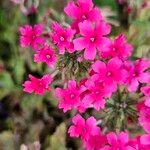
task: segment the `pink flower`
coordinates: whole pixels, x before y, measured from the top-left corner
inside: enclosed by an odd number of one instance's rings
[[[30,79],[29,81],[25,81],[23,85],[24,89],[22,90],[28,93],[32,93],[34,92],[39,95],[41,95],[45,93],[43,92],[50,91],[49,85],[52,81],[52,77],[49,75],[45,75],[40,79],[37,78],[31,75],[29,75],[29,79]]]
[[[98,135],[94,135],[93,137],[93,135],[89,137],[88,141],[84,141],[84,146],[86,149],[87,150],[101,150],[99,149],[105,146],[103,145],[105,145],[107,141],[106,136],[99,134]]]
[[[142,91],[145,96],[145,105],[149,107],[150,107],[150,85],[148,85],[146,86],[141,88],[141,93]]]
[[[112,133],[107,134],[107,138],[109,146],[106,146],[100,150],[119,150],[117,149],[122,150],[136,150],[134,149],[129,145],[128,146],[129,139],[128,134],[124,132],[122,132],[117,135],[115,133],[111,132]]]
[[[56,60],[56,57],[53,49],[49,46],[44,46],[42,49],[37,52],[38,53],[34,55],[34,61],[37,62],[45,62],[49,67],[53,67]]]
[[[143,127],[146,132],[150,133],[150,107],[147,107],[144,103],[142,106],[141,104],[139,115],[139,122],[142,127]]]
[[[150,85],[148,85],[146,86],[141,88],[141,93],[142,91],[144,95],[150,97]]]
[[[77,86],[76,81],[72,80],[69,80],[68,83],[68,87],[65,89],[57,88],[56,91],[56,96],[60,98],[59,104],[59,108],[62,108],[64,112],[68,112],[66,111],[70,110],[75,107],[76,108],[80,102],[80,90]]]
[[[43,46],[44,40],[41,36],[43,31],[43,26],[39,24],[36,25],[33,26],[33,27],[29,25],[26,25],[20,28],[21,37],[20,38],[20,43],[22,47],[24,47],[31,46],[34,50],[38,50],[38,49],[42,44]]]
[[[128,87],[128,89],[131,93],[131,91],[136,91],[138,87],[140,81],[140,83],[146,83],[150,81],[150,73],[145,71],[149,68],[149,66],[150,62],[148,60],[140,59],[136,61],[134,62],[136,63],[128,62],[126,63],[125,67],[128,73],[128,76],[126,80],[126,84]]]
[[[89,60],[93,60],[96,57],[97,49],[99,49],[101,45],[106,44],[108,40],[108,39],[104,37],[105,35],[109,34],[111,29],[110,25],[107,24],[103,21],[101,21],[98,25],[97,23],[95,27],[94,24],[91,23],[93,22],[85,21],[83,23],[79,23],[79,25],[80,33],[82,37],[80,37],[76,39],[73,41],[75,49],[80,51],[81,50],[85,49],[84,52],[84,58]]]
[[[143,139],[142,139],[142,136],[141,137],[136,137],[136,138],[132,139],[129,141],[129,144],[130,146],[133,147],[133,150],[149,150],[150,149],[150,145],[144,145],[144,142],[142,141]],[[142,139],[142,140],[141,139]],[[130,149],[129,149],[130,150]],[[132,150],[132,149],[131,149]]]
[[[53,32],[51,34],[52,42],[53,40],[54,44],[56,44],[59,50],[59,54],[64,54],[66,49],[68,51],[66,52],[73,53],[75,51],[73,45],[72,40],[74,36],[75,32],[75,30],[72,30],[69,26],[68,28],[64,28],[57,23],[58,22],[53,22],[52,26]]]
[[[109,86],[106,84],[105,83],[102,79],[101,81],[98,76],[92,76],[90,80],[89,78],[89,80],[85,82],[85,85],[88,91],[88,93],[86,93],[83,99],[83,101],[84,105],[89,107],[93,105],[93,107],[97,110],[101,109],[105,107],[105,98],[110,96],[111,95],[110,86]]]
[[[122,34],[118,36],[115,40],[110,42],[106,47],[102,48],[102,57],[107,58],[118,57],[123,60],[129,58],[127,57],[131,56],[133,48],[132,45],[131,45],[127,43],[125,35]]]
[[[107,64],[107,66],[104,62],[100,61],[96,61],[92,66],[92,68],[95,72],[95,75],[98,76],[99,80],[101,81],[101,80],[105,82],[105,84],[110,86],[111,89],[109,90],[113,92],[116,91],[117,87],[117,84],[121,83],[123,80],[125,75],[125,71],[122,68],[123,63],[122,62],[119,58],[112,58]]]
[[[65,12],[68,16],[72,18],[74,22],[73,23],[73,27],[76,29],[78,29],[78,23],[83,22],[85,20],[91,21],[94,22],[98,22],[103,19],[100,11],[99,8],[93,6],[95,5],[93,4],[92,0],[77,0],[77,3],[76,3],[71,0],[68,4],[64,9]]]
[[[140,139],[141,143],[144,145],[148,145],[150,149],[150,134],[144,134],[146,135],[142,135]],[[147,148],[147,150],[148,150],[148,149]]]
[[[77,115],[74,117],[73,117],[72,121],[74,125],[73,125],[69,128],[68,133],[69,133],[71,137],[79,137],[79,135],[82,139],[82,140],[86,141],[91,137],[89,136],[99,135],[100,131],[99,127],[96,126],[96,119],[93,117],[91,117],[86,120],[83,118],[78,114],[79,115]]]

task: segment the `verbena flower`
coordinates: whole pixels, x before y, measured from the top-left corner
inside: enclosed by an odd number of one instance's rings
[[[56,62],[56,56],[53,49],[49,46],[45,46],[39,50],[34,56],[34,61],[37,62],[42,62],[46,63],[49,67],[54,67],[54,63]]]
[[[64,9],[65,13],[70,17],[73,19],[73,23],[72,27],[78,30],[78,23],[83,22],[85,20],[91,21],[94,22],[100,22],[98,21],[103,20],[103,18],[101,14],[100,9],[96,7],[94,7],[94,5],[92,1],[93,0],[77,0],[77,2],[75,2],[71,0],[68,4]]]
[[[139,122],[142,127],[143,127],[146,132],[150,133],[150,107],[147,106],[143,103],[142,103],[139,110]]]
[[[71,137],[79,137],[79,136],[83,139],[81,140],[87,141],[90,137],[91,136],[95,135],[99,135],[100,129],[100,128],[96,126],[96,119],[93,117],[91,117],[86,120],[83,118],[79,114],[75,116],[72,119],[73,125],[69,128],[68,133],[69,133]]]
[[[144,134],[146,135],[142,135],[140,139],[141,143],[144,145],[145,145],[150,148],[150,134]],[[146,149],[148,150],[148,148]]]
[[[146,83],[150,81],[150,75],[149,71],[148,73],[147,70],[149,67],[149,61],[144,59],[138,59],[140,60],[136,60],[135,62],[127,62],[125,66],[126,70],[127,70],[128,74],[126,81],[127,87],[128,85],[128,90],[131,91],[136,91],[139,85],[139,83]]]
[[[118,57],[123,60],[124,60],[130,57],[132,53],[133,47],[131,44],[127,43],[127,41],[125,35],[122,34],[120,35],[115,39],[113,40],[109,40],[111,41],[107,44],[109,45],[103,45],[105,46],[101,48],[102,50],[102,52],[100,52],[101,56],[105,58],[109,58]]]
[[[99,61],[97,61],[92,65],[92,69],[95,71],[95,75],[92,76],[98,76],[98,77],[100,81],[104,81],[105,84],[110,86],[108,87],[113,89],[111,89],[111,91],[115,92],[117,88],[117,84],[121,83],[124,79],[125,71],[122,67],[123,63],[120,59],[116,57],[117,58],[111,58],[113,59],[109,60],[107,64],[103,62],[98,60]]]
[[[20,44],[22,47],[26,47],[31,46],[34,50],[38,50],[41,45],[43,45],[45,40],[42,37],[43,30],[43,26],[39,24],[34,25],[33,27],[29,25],[26,25],[22,27],[21,26],[19,30],[21,35],[20,40]]]
[[[129,138],[127,133],[123,132],[122,132],[117,135],[116,133],[110,132],[112,133],[107,134],[108,146],[106,146],[100,150],[118,150],[116,149],[123,150],[135,150],[127,143],[129,142]]]
[[[75,30],[74,30],[69,27],[68,28],[64,28],[59,24],[57,22],[53,22],[52,25],[53,32],[51,33],[50,33],[53,43],[57,45],[59,52],[59,54],[64,54],[65,52],[66,51],[70,53],[73,53],[75,51],[73,45],[72,40],[74,36],[75,32]]]
[[[29,75],[29,78],[30,80],[24,82],[23,85],[24,89],[22,90],[28,93],[32,93],[34,92],[39,95],[41,95],[45,93],[46,91],[50,91],[50,89],[49,85],[52,81],[52,77],[49,75],[45,75],[41,78],[39,79],[31,75]]]
[[[88,60],[94,60],[95,56],[96,58],[97,49],[99,49],[101,45],[107,44],[108,40],[105,36],[110,33],[111,29],[110,24],[109,26],[106,22],[102,21],[95,25],[92,22],[88,21],[85,20],[83,23],[79,23],[79,28],[81,36],[73,41],[74,45],[74,48],[79,51],[85,49],[84,52],[84,58]]]
[[[63,109],[64,112],[68,112],[66,111],[73,109],[71,108],[76,108],[80,102],[80,90],[77,86],[76,81],[72,80],[69,80],[68,83],[68,85],[66,89],[57,88],[56,91],[56,95],[59,99],[60,97],[59,104],[59,108]]]

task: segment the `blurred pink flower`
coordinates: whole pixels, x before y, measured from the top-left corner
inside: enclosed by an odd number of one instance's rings
[[[146,132],[150,133],[150,107],[149,107],[144,104],[143,103],[140,107],[139,112],[139,122],[142,127],[143,127]]]
[[[22,27],[21,26],[19,30],[21,34],[20,41],[20,43],[22,47],[26,47],[31,46],[34,50],[38,50],[40,46],[41,47],[43,45],[45,40],[41,37],[42,35],[43,30],[43,26],[39,24],[34,25],[33,27],[29,25],[26,25]]]
[[[126,85],[128,86],[128,90],[131,92],[136,91],[139,85],[139,83],[146,83],[150,81],[150,73],[145,71],[149,68],[150,62],[150,61],[143,59],[138,59],[140,60],[136,60],[133,64],[133,62],[126,62],[125,67],[126,71],[127,69],[128,75],[126,79]]]
[[[149,145],[149,149],[150,147],[150,134],[144,134],[146,135],[142,135],[140,139],[140,140],[143,145]],[[147,150],[148,150],[148,149],[147,148]]]
[[[50,91],[49,85],[52,81],[52,77],[49,75],[45,75],[40,79],[37,78],[31,75],[29,75],[29,78],[30,80],[24,82],[23,85],[24,89],[23,90],[24,92],[31,93],[35,92],[36,94],[41,95],[45,93],[46,91]]]

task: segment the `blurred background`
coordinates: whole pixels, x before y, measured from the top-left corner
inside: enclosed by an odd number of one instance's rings
[[[69,125],[69,121],[73,112],[64,114],[62,111],[57,108],[57,102],[52,93],[48,93],[40,97],[33,94],[29,95],[22,92],[22,83],[26,80],[29,73],[38,76],[43,75],[46,70],[45,66],[41,64],[35,64],[32,57],[34,52],[30,49],[22,49],[19,45],[19,27],[25,24],[33,24],[41,22],[48,27],[51,20],[56,20],[62,23],[68,21],[63,12],[63,8],[66,4],[68,0],[0,0],[0,150],[19,150],[21,144],[26,144],[22,148],[26,145],[32,150],[38,149],[40,147],[39,143],[41,143],[41,149],[48,150],[75,150],[82,149],[80,141],[69,138],[66,131]],[[132,57],[133,59],[143,57],[150,58],[150,0],[94,0],[94,3],[101,8],[102,12],[106,19],[112,26],[112,30],[111,37],[114,37],[120,33],[124,33],[127,37],[128,41],[134,45],[134,52]],[[47,36],[46,31],[44,36]]]

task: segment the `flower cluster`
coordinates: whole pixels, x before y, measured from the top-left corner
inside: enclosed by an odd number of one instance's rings
[[[58,108],[63,109],[64,113],[70,110],[75,109],[78,114],[72,118],[72,124],[68,131],[71,137],[80,137],[83,143],[83,146],[88,150],[150,150],[150,74],[149,69],[150,65],[150,61],[141,57],[135,61],[131,59],[133,48],[132,44],[129,44],[124,34],[120,34],[117,38],[112,39],[108,37],[111,31],[111,25],[108,24],[102,16],[99,8],[95,7],[92,0],[78,0],[76,1],[70,1],[64,9],[65,13],[72,19],[71,25],[64,26],[54,21],[51,24],[51,28],[48,39],[43,37],[43,26],[39,24],[33,26],[27,25],[20,28],[21,37],[20,40],[21,47],[31,47],[35,50],[34,58],[34,62],[41,62],[45,63],[50,67],[54,67],[57,60],[61,57],[65,57],[66,53],[68,58],[78,55],[81,57],[75,57],[79,63],[83,61],[87,61],[91,64],[88,70],[87,76],[82,79],[77,83],[76,76],[70,79],[65,80],[64,88],[55,88],[55,96],[58,98],[59,104]],[[114,106],[121,115],[122,123],[125,119],[130,125],[130,118],[126,118],[125,113],[136,112],[139,117],[138,121],[145,131],[145,135],[140,135],[134,138],[129,138],[127,128],[122,127],[111,130],[107,126],[107,132],[103,124],[103,119],[100,119],[100,123],[101,129],[99,126],[99,122],[93,116],[86,119],[86,120],[81,116],[87,113],[89,108],[93,108],[97,111],[106,110],[106,114],[110,109],[113,115]],[[52,81],[51,75],[45,75],[40,79],[29,75],[30,81],[26,81],[23,85],[25,92],[32,93],[34,92],[41,95],[50,90],[49,85]],[[137,93],[141,96],[137,102],[137,105],[128,106],[128,102],[130,99],[130,93]],[[78,58],[83,58],[80,62]],[[130,103],[132,105],[132,99]]]

